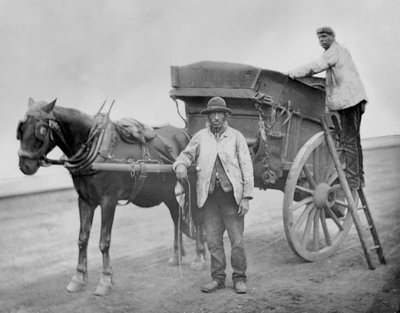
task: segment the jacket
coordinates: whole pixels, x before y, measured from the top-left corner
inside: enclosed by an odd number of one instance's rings
[[[190,141],[186,148],[182,151],[174,163],[173,166],[174,171],[178,165],[182,164],[188,167],[196,163],[197,183],[196,182],[197,199],[197,204],[200,209],[203,206],[207,198],[213,169],[217,155],[219,156],[223,167],[232,185],[235,199],[237,204],[240,204],[242,198],[246,197],[251,199],[253,195],[254,184],[253,167],[248,147],[244,136],[238,131],[228,126],[218,140],[209,128],[205,128],[196,133]]]
[[[356,105],[363,100],[367,101],[367,98],[364,86],[362,82],[357,69],[348,50],[335,41],[333,41],[330,47],[324,51],[323,55],[319,58],[310,63],[293,70],[289,72],[289,76],[296,78],[304,77],[326,71],[326,81],[325,85],[326,99],[326,105],[331,110],[341,110]]]

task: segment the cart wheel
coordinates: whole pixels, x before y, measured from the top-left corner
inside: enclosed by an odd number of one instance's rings
[[[287,178],[284,195],[283,212],[285,234],[290,246],[295,253],[306,261],[316,261],[327,257],[335,253],[347,235],[352,225],[352,217],[348,207],[346,199],[338,178],[338,174],[329,151],[323,132],[319,132],[309,139],[299,151],[293,163]]]

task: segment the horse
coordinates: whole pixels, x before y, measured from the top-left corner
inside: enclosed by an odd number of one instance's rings
[[[184,130],[170,125],[152,129],[148,128],[136,129],[136,136],[130,140],[124,140],[122,128],[108,118],[109,114],[88,115],[76,109],[55,105],[57,99],[51,102],[41,101],[36,102],[29,97],[27,113],[19,123],[17,129],[17,138],[20,142],[19,157],[19,168],[26,175],[34,175],[40,167],[53,163],[65,165],[72,177],[74,187],[78,194],[78,201],[80,220],[80,226],[78,243],[79,253],[76,271],[66,288],[70,292],[78,292],[86,289],[88,281],[87,248],[94,213],[97,206],[101,207],[101,230],[99,246],[103,259],[103,267],[101,277],[94,294],[101,296],[111,293],[113,283],[111,262],[109,253],[112,227],[116,207],[122,199],[141,207],[152,207],[164,202],[169,209],[174,225],[173,255],[169,261],[170,265],[180,265],[180,259],[185,253],[182,243],[182,232],[196,239],[196,256],[191,266],[200,269],[203,263],[205,254],[200,226],[200,217],[195,214],[198,210],[193,210],[193,220],[195,224],[195,235],[189,233],[185,223],[180,223],[180,209],[175,194],[176,178],[173,172],[167,173],[134,175],[134,172],[92,170],[91,165],[97,163],[115,163],[138,164],[140,160],[161,162],[165,164],[171,164],[176,156],[186,147],[190,138]],[[65,156],[59,160],[50,160],[45,156],[57,146],[60,148]],[[195,204],[195,196],[191,203]]]

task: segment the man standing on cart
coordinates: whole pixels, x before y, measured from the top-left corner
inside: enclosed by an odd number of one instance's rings
[[[201,288],[203,292],[209,293],[225,287],[225,277],[226,260],[223,242],[223,233],[227,230],[231,245],[231,263],[233,271],[232,277],[235,292],[240,294],[247,293],[246,277],[247,262],[243,238],[244,224],[244,217],[249,209],[249,201],[253,196],[254,181],[253,174],[253,167],[245,137],[238,131],[228,126],[227,116],[232,113],[223,98],[215,97],[209,100],[207,107],[200,113],[208,116],[207,126],[194,135],[185,149],[181,152],[173,166],[177,179],[181,181],[187,178],[187,168],[193,164],[196,164],[197,182],[197,206],[203,210],[204,224],[206,231],[208,248],[211,256],[211,273],[212,281]]]
[[[365,89],[356,67],[348,50],[335,40],[335,33],[331,27],[320,27],[316,31],[320,44],[325,51],[322,56],[316,60],[293,70],[288,73],[289,77],[293,79],[310,76],[325,71],[326,73],[326,80],[325,87],[327,108],[331,111],[337,111],[340,117],[341,123],[341,135],[340,141],[344,150],[345,164],[345,174],[351,190],[357,190],[365,185],[364,179],[363,162],[363,157],[360,139],[360,126],[362,114],[364,113],[367,100]]]

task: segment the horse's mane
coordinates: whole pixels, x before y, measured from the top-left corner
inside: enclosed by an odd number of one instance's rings
[[[59,122],[65,123],[69,123],[72,121],[78,122],[78,123],[83,125],[88,128],[90,128],[94,119],[94,116],[85,113],[77,109],[72,108],[68,108],[60,106],[55,106],[53,110],[54,113],[56,118]]]

